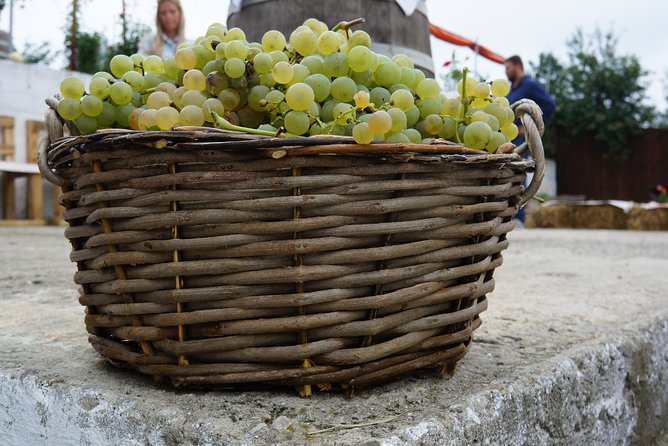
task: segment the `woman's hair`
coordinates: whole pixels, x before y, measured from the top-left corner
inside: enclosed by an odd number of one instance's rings
[[[182,6],[180,0],[157,0],[156,17],[156,26],[157,32],[153,37],[153,43],[152,48],[153,54],[160,56],[162,55],[163,44],[162,35],[165,33],[160,19],[160,7],[163,3],[168,2],[174,4],[180,12],[180,20],[178,30],[178,42],[181,43],[185,41],[185,20]]]

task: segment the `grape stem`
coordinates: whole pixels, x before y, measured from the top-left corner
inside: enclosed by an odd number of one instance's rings
[[[293,135],[288,133],[282,133],[278,135],[274,132],[262,130],[251,128],[235,125],[231,123],[227,120],[221,116],[214,112],[210,112],[212,117],[214,118],[216,128],[217,127],[226,130],[242,132],[246,133],[273,137],[277,136],[284,137],[298,137],[297,135]]]
[[[353,26],[360,24],[365,23],[365,19],[361,17],[347,22],[343,21],[336,25],[336,26],[331,30],[335,32],[339,30],[343,30],[347,31]]]

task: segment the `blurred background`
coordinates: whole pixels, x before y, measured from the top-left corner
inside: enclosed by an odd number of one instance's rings
[[[445,94],[452,97],[463,66],[468,66],[479,79],[505,78],[504,60],[511,55],[522,56],[526,73],[542,84],[558,103],[544,137],[549,160],[547,176],[541,192],[548,206],[531,205],[526,226],[658,229],[668,229],[668,192],[668,60],[665,56],[668,36],[663,27],[668,8],[666,0],[520,0],[463,2],[428,0],[378,0],[330,2],[289,0],[248,0],[242,1],[182,0],[188,39],[195,40],[213,22],[242,27],[255,40],[267,29],[288,30],[312,15],[331,25],[363,15],[369,22],[363,26],[379,44],[377,52],[406,53],[438,79]],[[134,54],[141,39],[155,31],[156,2],[133,0],[0,0],[0,130],[1,222],[60,223],[60,210],[55,201],[58,192],[41,180],[34,164],[38,141],[45,132],[43,121],[44,98],[56,92],[60,81],[74,70],[84,77],[107,68],[112,54]]]

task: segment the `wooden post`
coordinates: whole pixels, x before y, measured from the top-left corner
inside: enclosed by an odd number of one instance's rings
[[[0,160],[7,161],[13,161],[15,156],[14,135],[14,117],[0,116]],[[16,192],[14,184],[15,175],[7,172],[2,174],[2,215],[4,219],[16,219]]]
[[[26,200],[27,218],[34,220],[43,219],[43,181],[41,175],[29,175],[27,183]],[[43,122],[30,120],[26,122],[26,162],[36,164],[37,162],[37,153],[40,137],[46,134],[46,126]],[[54,209],[58,206],[57,201],[54,205]]]

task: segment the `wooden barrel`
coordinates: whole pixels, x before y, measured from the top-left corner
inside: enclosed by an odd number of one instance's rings
[[[417,9],[412,15],[406,16],[400,6],[393,0],[349,0],[327,1],[299,0],[242,0],[240,10],[230,9],[227,22],[228,27],[241,27],[249,39],[259,41],[266,30],[277,29],[287,36],[306,19],[312,17],[320,19],[332,27],[340,21],[364,16],[366,23],[354,28],[368,31],[374,42],[373,51],[390,56],[400,53],[406,54],[426,73],[433,76],[434,70],[433,60],[431,55],[430,38],[425,2],[421,0]]]
[[[12,51],[11,49],[11,45],[8,33],[0,30],[0,59],[6,59]]]

